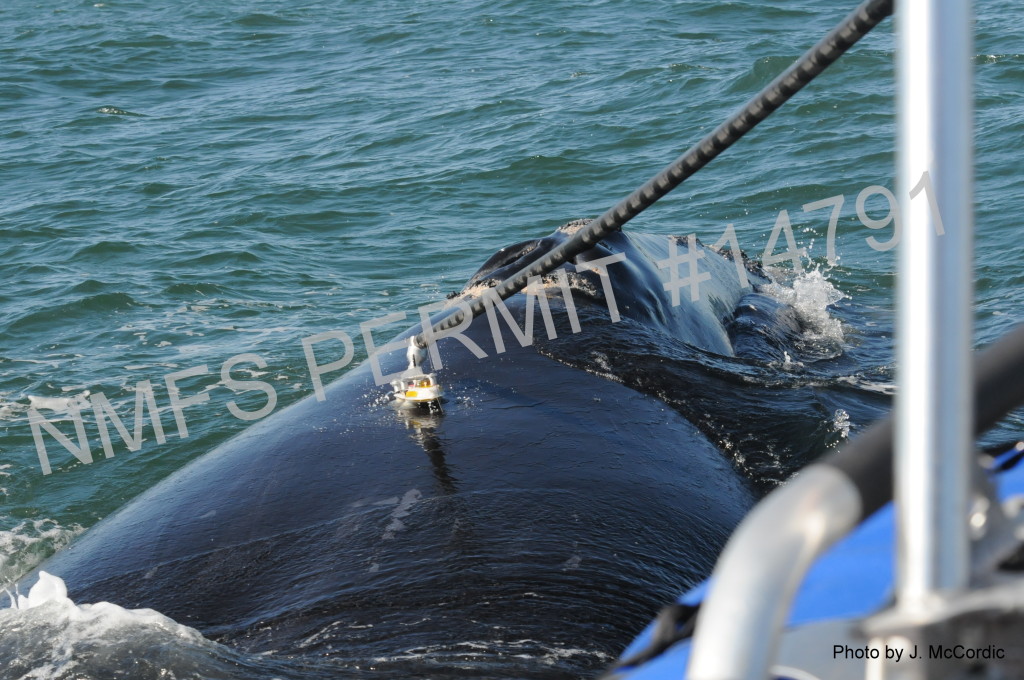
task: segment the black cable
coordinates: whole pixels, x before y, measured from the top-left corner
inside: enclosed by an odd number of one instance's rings
[[[661,198],[716,157],[772,113],[823,71],[892,12],[893,0],[866,0],[814,46],[718,127],[659,173],[562,244],[538,260],[503,281],[491,292],[472,301],[469,307],[471,319],[485,312],[491,295],[504,300],[524,289],[531,277],[545,275],[621,228],[627,222]],[[431,331],[433,337],[464,322],[466,312],[458,310],[432,326]],[[415,345],[426,347],[425,332],[414,337]]]

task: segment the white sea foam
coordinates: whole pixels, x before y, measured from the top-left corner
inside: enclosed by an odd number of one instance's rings
[[[50,519],[22,520],[9,530],[0,530],[0,586],[12,583],[52,554],[69,543],[73,538],[85,529],[78,523],[67,528]],[[0,472],[4,476],[10,473]]]
[[[452,644],[438,645],[426,645],[405,650],[391,657],[374,657],[373,662],[380,664],[397,661],[430,659],[436,661],[492,661],[497,653],[506,658],[536,659],[548,665],[553,665],[559,661],[579,657],[590,657],[609,663],[613,658],[602,651],[564,646],[560,646],[530,639],[508,640],[465,641]]]
[[[17,419],[24,413],[27,408],[27,405],[11,401],[6,401],[0,396],[0,421],[9,421]]]
[[[45,409],[54,411],[60,413],[68,413],[74,409],[82,410],[89,407],[89,399],[90,391],[86,390],[78,394],[68,397],[48,397],[28,395],[29,407],[36,409]]]
[[[21,399],[26,399],[27,403],[20,399],[9,401],[0,396],[0,421],[12,421],[22,418],[29,408],[46,410],[53,412],[44,414],[45,418],[52,422],[58,422],[70,419],[72,410],[77,407],[80,411],[90,407],[89,397],[90,391],[84,389],[81,393],[65,397],[53,397],[30,395]]]
[[[41,365],[46,365],[52,368],[59,368],[60,365],[59,362],[53,361],[49,361],[33,359],[10,359],[14,363],[27,363]]]
[[[840,376],[837,381],[852,385],[860,389],[888,396],[894,396],[896,392],[896,384],[889,382],[883,382],[875,380],[869,380],[859,376]]]

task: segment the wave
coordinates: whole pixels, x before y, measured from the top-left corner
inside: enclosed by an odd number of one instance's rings
[[[49,305],[31,312],[11,322],[6,328],[7,332],[27,333],[43,328],[51,328],[56,323],[66,323],[71,320],[126,310],[137,305],[137,301],[125,292],[109,292],[89,296],[76,300],[58,304]]]

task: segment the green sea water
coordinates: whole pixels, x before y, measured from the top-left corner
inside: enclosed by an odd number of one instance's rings
[[[339,328],[358,338],[360,323],[445,298],[499,247],[546,234],[570,219],[596,216],[700,138],[829,29],[848,9],[822,0],[786,2],[389,2],[96,2],[15,0],[0,7],[0,533],[0,582],[9,583],[123,503],[247,426],[225,408],[231,398],[253,411],[266,401],[260,393],[237,397],[217,382],[221,363],[242,352],[259,354],[268,366],[251,372],[276,386],[280,408],[313,392],[300,340],[317,332]],[[844,297],[819,307],[840,325],[851,380],[891,394],[895,250],[876,251],[866,239],[888,240],[893,229],[868,230],[854,209],[859,192],[875,184],[893,189],[894,103],[892,25],[887,21],[783,109],[627,228],[658,234],[690,234],[713,244],[731,223],[745,252],[761,256],[781,210],[787,210],[804,262]],[[996,0],[976,6],[976,292],[978,344],[991,340],[1021,320],[1024,193],[1018,175],[1024,132],[1024,8],[1009,0]],[[188,410],[188,437],[179,437],[165,411],[168,439],[104,457],[95,426],[87,430],[95,462],[86,465],[48,438],[52,474],[44,475],[27,414],[33,407],[73,438],[72,412],[98,392],[129,413],[139,381],[152,380],[158,405],[167,407],[165,375],[205,364],[210,375],[182,382],[189,394],[205,390],[211,401]],[[833,244],[838,263],[827,262],[829,209],[803,211],[806,203],[844,196]],[[1019,432],[1024,421],[1013,416],[993,437]],[[877,220],[889,209],[876,195],[866,209]],[[366,353],[357,342],[354,366]]]

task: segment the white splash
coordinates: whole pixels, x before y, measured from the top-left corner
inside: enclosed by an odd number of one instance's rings
[[[843,409],[838,409],[834,412],[833,421],[833,426],[836,432],[844,439],[848,439],[850,433],[851,423],[848,412]]]
[[[787,369],[801,368],[805,365],[799,361],[795,361],[789,353],[783,350],[783,360],[780,367]]]
[[[28,595],[15,595],[13,606],[0,612],[0,622],[19,616],[13,612],[31,612],[30,617],[44,620],[51,626],[56,626],[65,629],[62,648],[70,657],[74,646],[107,637],[109,633],[123,628],[136,629],[146,627],[155,628],[178,637],[199,641],[205,640],[197,630],[180,624],[152,609],[126,609],[109,602],[77,605],[68,597],[66,583],[60,578],[41,570],[37,583],[32,586]]]
[[[109,677],[155,677],[153,663],[129,654],[156,650],[165,655],[170,647],[184,651],[191,649],[206,651],[216,648],[196,630],[180,624],[152,609],[126,609],[110,602],[76,605],[69,597],[63,579],[43,571],[27,595],[12,595],[12,607],[0,609],[0,630],[3,634],[2,653],[33,670],[22,678],[43,679],[77,677],[104,677],[99,670],[109,671]]]
[[[840,320],[830,315],[829,307],[848,296],[833,286],[819,268],[798,274],[788,286],[777,281],[783,280],[783,276],[772,276],[775,280],[762,288],[763,292],[794,308],[805,326],[805,339],[812,342],[822,342],[840,344],[845,340]]]
[[[198,631],[180,624],[152,609],[141,609],[129,610],[108,602],[77,605],[68,597],[66,583],[60,578],[41,570],[37,583],[31,587],[28,595],[17,595],[12,607],[6,613],[15,610],[22,611],[46,607],[46,619],[52,623],[62,623],[66,626],[80,628],[80,640],[101,636],[105,633],[120,627],[156,626],[181,637],[203,640],[202,635]]]
[[[28,596],[16,595],[11,608],[24,610],[40,606],[49,602],[62,602],[68,599],[66,585],[60,578],[53,576],[45,571],[41,571],[37,583],[31,588]]]

